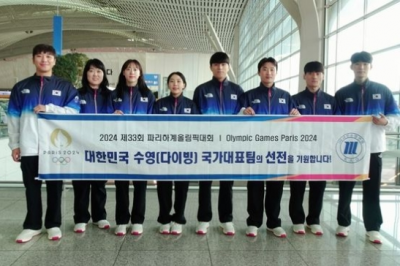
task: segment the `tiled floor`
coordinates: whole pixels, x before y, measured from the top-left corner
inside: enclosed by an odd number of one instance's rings
[[[256,238],[250,238],[245,236],[247,214],[246,209],[246,191],[234,191],[234,221],[237,233],[232,237],[224,236],[219,228],[216,210],[217,191],[213,193],[214,207],[214,218],[207,236],[199,236],[195,234],[197,203],[197,190],[190,190],[186,210],[187,223],[181,236],[161,235],[157,232],[158,226],[157,221],[158,207],[155,189],[148,189],[147,209],[144,234],[138,237],[134,236],[118,237],[113,235],[115,199],[114,189],[110,186],[108,196],[107,209],[112,226],[111,230],[101,230],[90,224],[84,234],[73,234],[73,204],[73,191],[67,188],[64,193],[63,210],[63,238],[59,241],[49,241],[45,233],[24,244],[14,243],[15,238],[22,229],[21,225],[25,214],[24,188],[0,188],[0,266],[11,265],[15,266],[24,265],[82,265],[86,266],[119,265],[172,265],[176,266],[185,265],[193,266],[198,265],[232,266],[237,265],[292,265],[296,266],[309,265],[337,266],[356,265],[371,266],[380,265],[385,266],[400,265],[400,233],[398,229],[400,222],[400,194],[392,193],[382,195],[382,208],[385,221],[381,231],[385,241],[383,245],[370,244],[365,237],[365,230],[362,222],[360,196],[356,193],[352,204],[353,220],[349,237],[340,239],[334,235],[336,224],[337,192],[326,192],[321,222],[325,233],[322,237],[313,236],[308,230],[306,235],[295,235],[291,230],[291,222],[288,215],[288,204],[289,192],[285,191],[282,203],[281,219],[289,237],[280,239],[265,231],[265,224]]]

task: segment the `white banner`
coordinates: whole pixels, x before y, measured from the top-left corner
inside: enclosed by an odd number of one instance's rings
[[[90,114],[68,115],[39,114],[39,147],[39,179],[138,180],[265,180],[269,179],[292,180],[364,180],[368,178],[371,135],[371,117],[363,116],[218,116],[192,115],[98,115]]]

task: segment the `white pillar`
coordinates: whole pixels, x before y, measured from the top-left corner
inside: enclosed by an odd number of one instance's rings
[[[314,61],[319,61],[324,64],[323,60],[324,58],[324,0],[280,0],[282,4],[295,21],[299,29],[300,39],[301,44],[300,49],[300,62],[299,71],[300,75],[299,80],[299,91],[302,91],[305,87],[305,83],[302,77],[304,72],[303,71],[304,66],[307,62]]]

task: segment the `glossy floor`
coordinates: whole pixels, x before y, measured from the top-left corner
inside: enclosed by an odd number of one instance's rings
[[[325,266],[336,265],[344,266],[349,265],[380,265],[385,266],[400,265],[400,234],[399,230],[400,220],[400,193],[386,193],[381,196],[384,221],[381,232],[385,242],[381,245],[372,244],[366,239],[362,218],[361,195],[355,193],[352,205],[353,218],[349,238],[338,238],[334,234],[336,228],[337,192],[326,192],[323,213],[321,218],[324,235],[319,237],[307,231],[306,235],[297,235],[291,232],[291,223],[288,213],[289,192],[285,191],[281,206],[282,224],[288,235],[286,239],[275,238],[263,225],[256,238],[250,238],[245,236],[247,214],[246,209],[246,191],[234,191],[234,222],[236,230],[236,236],[224,236],[219,226],[216,209],[217,191],[213,191],[213,204],[214,217],[207,236],[195,235],[197,203],[197,189],[190,190],[186,210],[188,222],[180,236],[164,235],[159,234],[157,221],[158,207],[156,190],[148,189],[146,218],[143,236],[132,236],[118,237],[113,234],[115,223],[114,219],[115,199],[114,190],[111,186],[108,190],[107,212],[112,225],[110,230],[101,230],[89,223],[85,234],[77,234],[73,232],[73,191],[67,188],[63,195],[63,238],[59,241],[49,241],[45,233],[24,244],[15,244],[15,238],[21,230],[26,208],[23,188],[0,188],[0,266],[11,265],[83,265],[87,266],[114,265],[213,265],[217,266],[252,265],[321,265]]]

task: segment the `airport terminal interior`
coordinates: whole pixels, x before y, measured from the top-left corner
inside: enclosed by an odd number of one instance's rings
[[[107,0],[0,0],[0,124],[0,266],[41,265],[191,265],[231,266],[236,265],[352,266],[356,265],[375,266],[400,265],[400,133],[399,129],[386,133],[386,151],[382,153],[383,165],[380,201],[383,217],[381,229],[382,244],[370,243],[364,225],[362,198],[362,181],[357,182],[351,202],[352,215],[349,235],[345,237],[336,236],[339,189],[337,181],[329,181],[325,192],[320,224],[324,232],[321,236],[314,235],[308,228],[303,236],[293,232],[288,210],[290,194],[289,182],[285,182],[280,215],[287,238],[280,238],[267,231],[265,213],[256,237],[246,236],[247,202],[246,180],[235,181],[233,196],[233,221],[236,231],[234,236],[223,235],[218,218],[218,181],[213,181],[212,202],[213,217],[206,235],[196,235],[198,199],[198,182],[191,180],[185,214],[187,221],[181,235],[160,235],[157,219],[159,210],[155,180],[148,181],[145,221],[143,235],[115,236],[115,186],[111,179],[107,184],[107,218],[111,225],[109,229],[103,230],[89,222],[86,232],[79,234],[74,232],[73,208],[74,194],[70,180],[64,182],[62,201],[62,238],[57,241],[48,241],[45,229],[28,243],[16,243],[15,239],[21,231],[26,212],[25,190],[22,181],[22,174],[18,163],[13,162],[8,142],[7,113],[10,93],[15,83],[33,74],[36,68],[32,63],[32,48],[39,43],[53,44],[53,19],[62,17],[62,55],[77,53],[102,60],[106,66],[110,87],[115,88],[122,63],[129,58],[140,60],[150,88],[160,98],[168,95],[167,76],[174,71],[182,71],[189,83],[183,94],[191,100],[195,88],[212,77],[209,62],[210,56],[217,51],[223,51],[230,55],[229,79],[247,91],[260,85],[260,77],[257,72],[257,63],[264,57],[273,57],[280,63],[274,84],[293,95],[305,89],[303,67],[309,61],[321,61],[324,67],[324,78],[321,89],[331,95],[354,79],[350,66],[350,56],[356,52],[367,51],[374,57],[368,79],[385,84],[392,92],[396,103],[400,104],[400,35],[396,29],[400,22],[400,0],[147,0],[115,1]],[[309,201],[307,187],[303,204],[307,214]],[[46,189],[43,184],[42,200],[46,209]],[[134,189],[130,186],[130,199]]]

